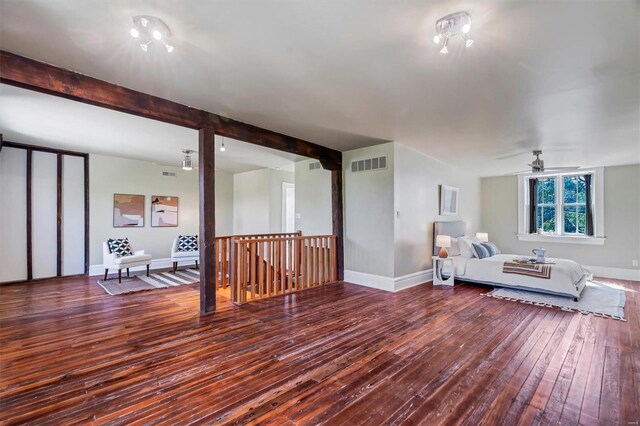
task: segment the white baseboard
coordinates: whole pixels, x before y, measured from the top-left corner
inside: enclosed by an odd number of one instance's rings
[[[417,272],[394,278],[394,285],[395,291],[398,291],[425,283],[433,280],[433,269],[426,270],[420,271]]]
[[[640,281],[640,270],[636,269],[615,268],[611,267],[594,266],[584,265],[584,267],[591,271],[596,277],[602,277],[606,278],[627,280]]]
[[[351,283],[387,291],[394,292],[394,278],[354,271],[345,270],[344,273],[344,281]]]
[[[344,271],[344,281],[352,283],[391,292],[395,292],[421,284],[432,280],[433,276],[433,269],[421,271],[394,278],[360,272],[347,270]]]
[[[150,270],[154,270],[172,268],[173,264],[172,263],[171,258],[163,258],[161,259],[152,259],[150,266]],[[89,276],[104,275],[104,266],[101,264],[97,265],[90,265],[89,272]],[[133,272],[138,271],[145,271],[147,267],[143,266],[131,267],[129,270]],[[110,270],[110,273],[117,272],[116,270]]]

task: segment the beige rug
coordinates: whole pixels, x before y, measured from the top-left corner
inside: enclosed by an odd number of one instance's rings
[[[561,308],[564,311],[575,312],[625,321],[624,316],[624,308],[626,301],[625,289],[620,285],[595,281],[588,281],[578,301],[573,301],[573,298],[538,293],[530,291],[505,288],[498,288],[485,295],[490,297],[540,306]]]
[[[144,275],[131,277],[127,278],[123,278],[120,284],[116,278],[105,280],[98,280],[98,284],[110,295],[119,295],[142,291],[159,289],[177,286],[185,284],[192,284],[199,281],[199,271],[194,269],[189,269],[185,270],[179,270],[175,273],[169,272],[162,272],[152,274],[148,277]]]

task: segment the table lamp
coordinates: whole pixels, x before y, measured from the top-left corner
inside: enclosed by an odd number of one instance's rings
[[[482,242],[487,242],[489,241],[488,237],[488,233],[484,232],[477,232],[476,234],[476,238]]]
[[[436,246],[441,248],[440,249],[438,256],[441,258],[446,258],[448,257],[448,253],[446,249],[446,248],[451,247],[451,237],[446,235],[437,235],[436,242]]]

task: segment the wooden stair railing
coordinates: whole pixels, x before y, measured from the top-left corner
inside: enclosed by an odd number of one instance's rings
[[[301,236],[301,230],[293,233],[277,233],[255,234],[249,234],[225,236],[216,237],[215,239],[217,259],[216,262],[216,281],[217,287],[225,289],[230,286],[230,278],[232,269],[230,262],[232,258],[231,254],[232,250],[232,239],[253,240],[263,238],[280,238]]]
[[[338,238],[334,235],[324,235],[320,236],[302,236],[274,238],[234,239],[232,248],[231,297],[232,302],[239,304],[270,297],[299,291],[338,281],[336,244]]]

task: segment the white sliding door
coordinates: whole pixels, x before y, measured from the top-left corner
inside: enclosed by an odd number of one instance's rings
[[[33,279],[52,277],[57,276],[57,155],[52,153],[33,151],[32,164],[32,227]]]
[[[62,248],[62,275],[72,275],[83,274],[85,270],[85,219],[84,196],[84,157],[64,155],[63,159],[62,180]]]
[[[0,282],[27,280],[27,245],[26,241],[27,229],[27,204],[26,200],[27,178],[27,155],[26,150],[4,147],[0,153]]]

